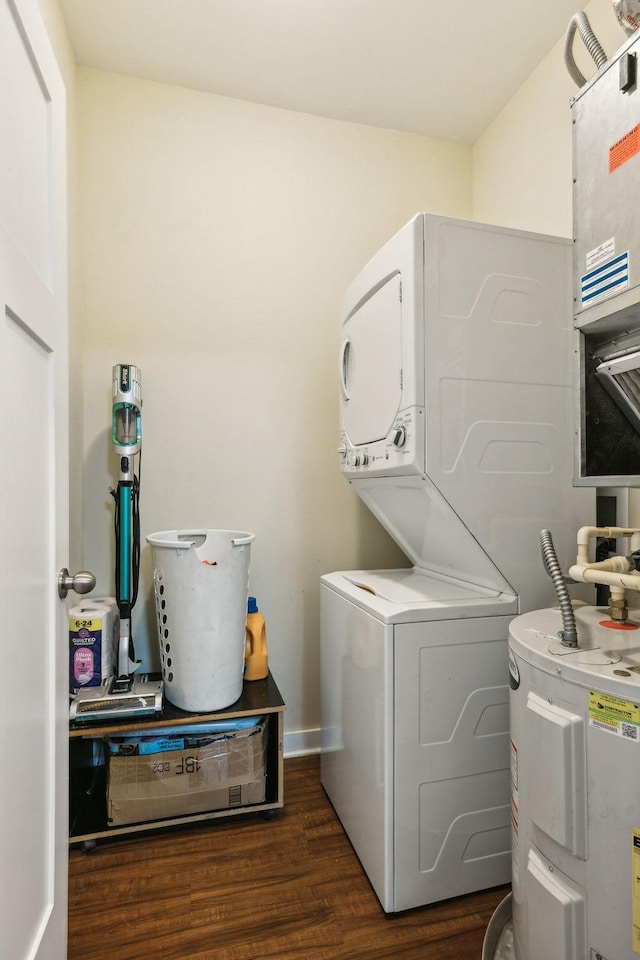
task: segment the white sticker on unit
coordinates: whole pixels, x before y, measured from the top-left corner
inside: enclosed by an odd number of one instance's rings
[[[613,237],[602,243],[597,247],[586,253],[586,269],[588,270],[612,258],[615,254],[615,238]]]

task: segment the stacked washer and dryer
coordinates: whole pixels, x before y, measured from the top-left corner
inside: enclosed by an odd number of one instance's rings
[[[335,572],[321,578],[322,782],[385,912],[399,911],[511,881],[511,756],[509,734],[508,626],[515,615],[554,603],[554,589],[539,555],[539,530],[551,527],[560,562],[569,563],[575,551],[575,531],[595,515],[594,491],[573,486],[573,436],[571,244],[565,240],[419,213],[380,250],[353,281],[342,302],[340,322],[340,470],[405,553],[412,566],[396,570]]]

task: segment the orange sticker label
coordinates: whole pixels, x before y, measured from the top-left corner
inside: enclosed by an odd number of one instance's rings
[[[609,173],[613,172],[634,156],[640,152],[640,124],[638,124],[623,137],[609,148]]]

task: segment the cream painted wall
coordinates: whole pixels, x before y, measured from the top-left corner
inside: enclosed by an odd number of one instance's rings
[[[312,731],[319,726],[319,577],[334,569],[407,565],[404,557],[341,477],[337,463],[337,306],[345,286],[378,247],[420,209],[463,217],[471,216],[471,153],[468,148],[415,136],[339,122],[84,69],[79,71],[80,230],[82,294],[80,307],[84,341],[85,564],[98,575],[98,592],[112,592],[112,502],[107,490],[117,477],[109,437],[111,368],[116,361],[137,363],[143,376],[144,420],[141,507],[142,535],[174,527],[234,528],[254,532],[250,586],[266,618],[270,662],[287,704],[286,731]],[[135,636],[146,666],[155,665],[156,639],[150,591],[150,550],[143,549],[141,595],[133,615]]]

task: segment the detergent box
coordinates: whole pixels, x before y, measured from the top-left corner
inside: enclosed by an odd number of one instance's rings
[[[234,729],[223,730],[214,728],[208,732],[199,724],[196,732],[189,732],[188,728],[175,735],[167,728],[156,738],[145,736],[110,737],[107,741],[107,821],[112,826],[152,821],[250,805],[264,802],[266,787],[266,731],[268,719],[261,718],[260,722]]]
[[[118,612],[116,599],[109,597],[86,600],[70,609],[69,616],[69,685],[71,695],[75,694],[80,688],[96,686],[114,674],[116,653],[115,649],[118,623]]]

